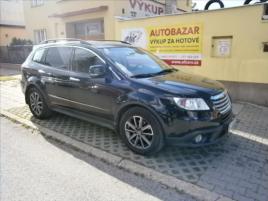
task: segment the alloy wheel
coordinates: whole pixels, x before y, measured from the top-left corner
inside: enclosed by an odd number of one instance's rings
[[[30,105],[33,112],[38,116],[40,116],[42,114],[43,108],[43,102],[40,96],[37,92],[32,92],[30,95]]]
[[[150,147],[152,143],[154,134],[153,131],[152,127],[147,120],[140,116],[132,116],[126,121],[125,126],[125,132],[129,143],[134,147],[140,149],[146,149]]]

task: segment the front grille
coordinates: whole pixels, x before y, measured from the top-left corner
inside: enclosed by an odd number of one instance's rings
[[[227,92],[225,91],[221,93],[214,96],[211,96],[211,100],[213,104],[215,110],[219,111],[222,114],[226,114],[229,110],[230,112],[231,106],[231,102]]]

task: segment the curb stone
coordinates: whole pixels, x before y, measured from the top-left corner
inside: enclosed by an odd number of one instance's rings
[[[11,69],[20,70],[21,64],[17,64],[5,63],[0,63],[0,68],[7,68]]]
[[[51,137],[57,140],[73,147],[92,156],[104,161],[117,167],[128,171],[132,173],[140,175],[152,180],[158,182],[171,188],[175,189],[179,192],[187,194],[198,200],[207,201],[235,201],[229,198],[210,191],[206,189],[185,181],[176,178],[159,172],[155,170],[148,168],[135,162],[129,160],[94,147],[78,141],[54,131],[48,129],[41,126],[36,125],[30,121],[26,120],[8,112],[1,109],[1,115],[24,125],[34,130],[39,130],[42,134],[46,136]]]

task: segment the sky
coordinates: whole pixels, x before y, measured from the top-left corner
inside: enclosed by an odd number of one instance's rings
[[[222,0],[222,1],[224,4],[225,8],[228,7],[240,6],[243,5],[243,4],[245,0]],[[205,6],[208,1],[209,0],[192,0],[193,3],[196,3],[196,5],[195,9],[203,10]],[[211,9],[215,9],[220,8],[219,4],[215,3],[213,4],[208,8]],[[253,1],[251,2],[253,3],[258,1],[255,0]]]

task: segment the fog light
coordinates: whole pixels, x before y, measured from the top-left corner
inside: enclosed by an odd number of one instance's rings
[[[202,135],[199,135],[195,137],[195,141],[196,143],[200,143],[201,142],[203,138]]]

